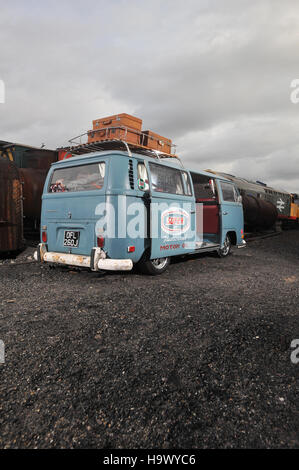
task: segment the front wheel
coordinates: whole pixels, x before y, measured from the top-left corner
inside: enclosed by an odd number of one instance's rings
[[[230,239],[229,235],[226,235],[226,237],[224,241],[223,247],[218,250],[218,254],[220,258],[228,256],[231,251],[232,244]]]
[[[170,260],[170,259],[166,257],[167,258],[160,258],[149,260],[144,260],[139,262],[138,265],[138,269],[143,273],[153,275],[157,275],[161,274],[166,271],[167,267],[169,266]]]

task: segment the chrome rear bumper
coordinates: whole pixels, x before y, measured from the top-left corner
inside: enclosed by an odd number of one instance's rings
[[[55,252],[48,252],[45,244],[41,243],[37,246],[37,250],[34,254],[34,258],[36,261],[45,262],[56,264],[80,267],[89,268],[93,271],[103,270],[114,271],[130,271],[133,267],[133,262],[129,259],[112,259],[106,258],[106,254],[99,248],[93,248],[91,256],[79,255]]]

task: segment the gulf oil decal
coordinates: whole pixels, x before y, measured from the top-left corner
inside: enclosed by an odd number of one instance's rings
[[[190,226],[190,214],[183,209],[179,208],[170,208],[172,209],[167,209],[162,212],[161,217],[161,226],[163,231],[169,234],[183,234],[189,230]]]

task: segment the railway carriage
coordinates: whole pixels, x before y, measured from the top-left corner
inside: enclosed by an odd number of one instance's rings
[[[22,249],[25,245],[24,237],[39,234],[39,227],[41,207],[41,197],[44,183],[50,164],[58,159],[58,152],[5,141],[0,141],[0,253],[16,252]]]
[[[280,221],[283,226],[294,222],[298,216],[297,211],[293,201],[292,195],[286,191],[273,188],[259,181],[255,182],[229,174],[207,170],[215,174],[221,175],[234,182],[238,188],[242,196],[243,200],[244,216],[246,229],[249,231],[269,229],[275,225],[276,221]]]

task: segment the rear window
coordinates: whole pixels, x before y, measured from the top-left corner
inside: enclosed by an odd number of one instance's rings
[[[153,190],[159,192],[163,192],[182,195],[184,194],[184,190],[182,176],[181,171],[171,168],[163,166],[150,163],[151,178],[151,182]]]
[[[64,168],[55,169],[52,175],[48,190],[49,193],[60,192],[73,192],[82,191],[99,190],[103,188],[105,173],[105,162],[97,163]]]

